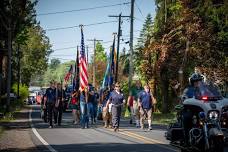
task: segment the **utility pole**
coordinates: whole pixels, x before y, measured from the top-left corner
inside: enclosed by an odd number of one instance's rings
[[[109,17],[118,17],[119,19],[118,31],[117,38],[118,38],[117,41],[117,59],[116,63],[115,76],[115,82],[119,81],[118,80],[118,71],[119,57],[119,52],[120,40],[120,36],[122,36],[122,32],[121,27],[122,22],[121,18],[124,17],[130,18],[129,17],[131,16],[122,16],[121,12],[118,16],[116,15],[109,15]]]
[[[132,81],[133,69],[133,60],[132,62],[133,58],[133,29],[134,13],[134,4],[135,0],[131,0],[131,12],[130,17],[131,15],[130,20],[130,64],[129,75],[129,79],[128,86],[129,84],[129,89],[130,91]]]
[[[96,54],[96,43],[100,41],[104,41],[102,40],[98,40],[95,38],[93,39],[87,40],[89,41],[93,41],[94,43],[94,52],[93,65],[93,87],[95,87],[95,83],[96,77],[95,79],[96,73],[96,64],[95,66],[96,56],[95,58]]]
[[[11,64],[12,48],[12,35],[11,22],[11,18],[9,18],[9,22],[8,33],[8,56],[7,65],[8,63],[7,68],[8,66],[7,71],[7,105],[6,110],[8,113],[10,109],[9,105],[10,107],[10,99],[11,83]]]

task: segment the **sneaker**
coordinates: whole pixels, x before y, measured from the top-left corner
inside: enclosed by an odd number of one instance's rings
[[[136,128],[140,128],[140,125],[136,125]]]
[[[153,127],[149,126],[148,130],[152,130],[152,128]]]
[[[144,126],[141,126],[142,131],[144,128]]]
[[[53,126],[49,126],[50,129],[54,127]]]
[[[114,132],[118,131],[118,128],[116,127],[114,127]]]

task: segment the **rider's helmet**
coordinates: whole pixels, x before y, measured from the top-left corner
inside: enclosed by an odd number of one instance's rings
[[[190,86],[191,84],[193,87],[194,83],[194,82],[201,81],[203,81],[204,78],[203,75],[202,75],[198,73],[194,73],[194,75],[193,73],[189,79]]]

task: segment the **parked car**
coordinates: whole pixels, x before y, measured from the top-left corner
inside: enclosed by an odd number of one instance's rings
[[[30,91],[29,94],[28,98],[26,102],[28,103],[26,104],[32,105],[30,104],[35,104],[36,102],[36,93],[34,91]]]

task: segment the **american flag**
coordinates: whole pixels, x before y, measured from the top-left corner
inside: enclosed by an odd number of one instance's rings
[[[73,72],[73,66],[71,65],[69,70],[65,76],[64,79],[66,83],[68,81],[70,77]]]
[[[88,80],[87,65],[85,53],[84,38],[83,32],[83,28],[81,26],[81,43],[80,58],[80,66],[79,64],[80,68],[80,90],[83,91],[88,85]]]

